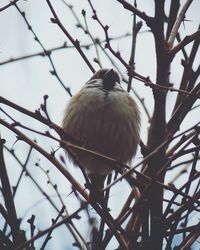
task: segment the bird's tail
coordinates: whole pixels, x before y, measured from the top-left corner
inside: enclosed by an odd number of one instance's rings
[[[97,202],[102,205],[105,203],[104,197],[104,193],[105,192],[101,191],[104,187],[104,183],[106,176],[107,175],[99,175],[93,174],[89,174],[88,176],[91,182],[90,193],[90,200],[96,202]]]

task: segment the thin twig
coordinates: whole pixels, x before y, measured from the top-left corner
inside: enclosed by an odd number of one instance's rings
[[[3,7],[0,8],[0,12],[2,12],[3,11],[11,6],[15,5],[15,3],[16,3],[20,0],[12,0],[14,1],[10,1],[10,3],[9,3]]]
[[[14,158],[21,167],[22,167],[26,174],[34,184],[40,192],[57,212],[59,212],[59,210],[57,206],[58,205],[54,203],[52,199],[38,183],[31,174],[28,170],[29,169],[24,169],[24,165],[26,164],[23,164],[15,153],[14,150],[10,150],[7,146],[4,145],[4,147]],[[72,234],[77,245],[77,246],[81,246],[81,244],[78,239],[77,236],[81,239],[83,243],[86,247],[88,250],[87,245],[87,243],[84,238],[80,233],[76,227],[75,226],[73,222],[69,223],[71,224],[65,224],[70,232]],[[65,207],[65,211],[68,217],[68,214]],[[32,149],[30,146],[30,150]],[[63,217],[64,219],[64,216]]]
[[[178,16],[176,21],[173,26],[171,33],[168,40],[169,47],[171,48],[173,45],[178,32],[180,26],[185,17],[185,12],[186,14],[187,10],[192,2],[194,0],[187,0],[181,10],[179,16]]]
[[[61,85],[70,96],[72,96],[71,92],[69,87],[66,87],[62,80],[61,79],[58,74],[55,66],[52,59],[50,51],[47,51],[37,35],[30,24],[27,18],[26,17],[25,12],[21,11],[21,10],[16,3],[14,4],[16,8],[24,20],[28,28],[32,33],[36,42],[40,45],[48,59],[52,67],[52,70],[49,72],[56,77]]]
[[[12,192],[10,181],[8,175],[5,163],[3,152],[3,144],[5,143],[5,139],[4,141],[0,136],[0,178],[2,185],[2,192],[9,219],[8,222],[11,228],[12,238],[13,236],[13,242],[15,246],[18,244],[20,244],[20,232],[18,220],[15,206],[13,197]]]
[[[95,70],[91,64],[82,50],[80,46],[80,44],[78,40],[74,40],[73,38],[65,28],[57,15],[50,1],[51,0],[46,0],[47,3],[54,17],[55,18],[51,18],[52,23],[56,23],[63,32],[74,46],[77,50],[90,69],[94,74]]]
[[[86,26],[85,33],[88,34],[94,45],[94,46],[96,53],[97,58],[94,59],[95,62],[98,63],[99,67],[102,69],[103,67],[101,62],[99,53],[96,40],[95,40],[90,31],[88,25],[86,17],[86,13],[83,9],[82,11],[82,14],[84,18],[85,26]]]
[[[200,30],[196,31],[196,32],[192,34],[187,36],[180,42],[170,50],[170,54],[173,56],[181,50],[187,45],[193,41],[197,39],[200,39]]]
[[[134,71],[129,65],[121,56],[120,52],[118,51],[116,52],[112,47],[110,43],[110,38],[108,32],[109,26],[103,24],[100,20],[97,15],[97,13],[94,7],[93,6],[92,2],[89,0],[88,1],[90,6],[93,12],[93,14],[92,18],[97,21],[102,29],[103,29],[105,36],[106,43],[105,44],[105,48],[109,49],[109,50],[122,64],[127,70],[130,75],[134,78],[140,81],[145,82],[150,81],[149,77],[145,77]]]
[[[117,0],[118,2],[122,4],[124,8],[130,11],[135,14],[139,17],[146,22],[146,23],[150,28],[152,25],[153,17],[148,16],[146,13],[141,11],[126,1],[124,0]]]
[[[15,250],[18,250],[23,249],[32,242],[33,242],[37,239],[52,231],[56,228],[67,222],[70,223],[72,219],[76,219],[76,218],[80,212],[82,210],[86,207],[86,203],[82,203],[81,207],[78,209],[73,213],[69,216],[63,219],[59,222],[54,224],[50,227],[45,230],[41,231],[36,235],[29,240],[18,246],[17,247]]]
[[[17,129],[5,121],[0,118],[0,123],[18,135],[19,138],[27,143],[37,150],[39,152],[53,164],[66,178],[71,183],[75,190],[77,190],[92,206],[97,212],[101,217],[104,216],[106,224],[112,229],[114,228],[114,234],[116,237],[121,246],[125,249],[127,249],[126,244],[126,242],[124,238],[124,230],[119,226],[116,227],[113,219],[111,215],[106,211],[101,209],[99,205],[95,203],[90,200],[88,194],[86,193],[84,188],[79,184],[65,167],[54,157],[50,154],[48,153],[36,143],[30,139],[25,135]]]

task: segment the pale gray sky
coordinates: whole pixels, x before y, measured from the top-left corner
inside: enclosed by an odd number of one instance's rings
[[[0,66],[0,94],[4,97],[32,111],[38,108],[42,102],[45,94],[49,95],[48,104],[48,108],[51,119],[56,123],[60,125],[62,119],[64,110],[70,96],[63,89],[56,78],[49,73],[52,68],[47,58],[43,57],[36,57],[30,59]],[[12,57],[16,57],[42,51],[41,47],[35,41],[32,33],[28,30],[24,21],[14,6],[0,13],[0,63]],[[26,16],[37,35],[46,49],[49,49],[61,45],[66,41],[70,46],[71,44],[56,24],[52,24],[50,20],[52,16],[45,0],[29,0],[27,1],[19,0],[18,5],[22,11],[25,11]],[[70,87],[73,94],[77,92],[86,81],[90,78],[92,73],[76,50],[72,49],[65,49],[53,53],[52,58],[59,75],[66,86]],[[132,17],[131,13],[123,9],[120,4],[113,0],[94,0],[93,3],[102,22],[110,26],[109,33],[111,37],[113,37],[131,32],[132,21]],[[23,186],[16,197],[16,202],[22,205],[17,213],[21,216],[26,215],[23,223],[25,231],[28,227],[26,220],[34,213],[38,215],[36,219],[40,226],[39,229],[43,229],[55,214],[53,210],[45,210],[48,205],[45,200],[38,204],[27,211],[30,206],[41,199],[41,197],[29,180],[25,179],[23,182]],[[155,78],[155,56],[152,35],[147,32],[140,34],[138,38],[136,56],[136,70],[144,76],[149,76],[154,82]],[[68,8],[67,9],[61,1],[51,1],[55,9],[63,24],[73,37],[74,39],[78,39],[83,44],[91,43],[89,37],[81,30],[76,28],[76,22]],[[80,20],[84,23],[81,13],[82,8],[86,10],[89,28],[94,37],[104,39],[104,33],[97,23],[91,17],[92,13],[86,0],[76,0],[72,1],[66,1],[73,3],[74,9],[79,16]],[[42,158],[40,163],[44,169],[51,169],[51,176],[54,182],[59,184],[59,191],[64,195],[63,197],[66,202],[72,204],[70,210],[73,211],[77,204],[72,197],[67,197],[70,191],[70,186],[57,170],[56,172],[47,161]],[[200,0],[194,0],[186,19],[185,26],[181,25],[181,29],[183,36],[188,35],[197,30],[199,20]],[[120,200],[124,200],[129,188],[124,182],[113,189],[113,194],[112,198],[113,210],[112,212],[115,216],[119,210],[118,205]],[[144,86],[141,82],[133,81],[133,87],[144,99],[150,114],[153,109],[153,102],[151,89]],[[122,56],[127,60],[129,59],[131,44],[131,39],[128,37],[116,41],[112,43],[115,50],[119,50]],[[66,235],[65,229],[63,227],[55,233],[59,240],[55,242],[50,241],[47,250],[53,249],[60,250],[66,249],[66,243],[60,233]],[[172,65],[171,72],[171,80],[176,88],[178,86],[182,69],[176,66],[181,57],[178,55]],[[20,121],[37,129],[45,129],[38,122],[31,120],[19,113],[11,111],[15,118]],[[34,174],[47,192],[55,194],[51,187],[46,184],[46,177],[39,169],[35,169]],[[146,11],[149,15],[153,15],[153,1],[139,1],[138,8]],[[148,130],[148,121],[140,104],[139,104],[142,114],[142,128],[141,137],[145,142]],[[49,145],[49,140],[30,133],[27,133],[33,138],[37,138],[39,144],[48,149],[52,147],[56,147],[57,143],[53,142]],[[9,162],[9,173],[14,184],[19,170],[15,162],[11,158]],[[1,135],[6,138],[8,146],[14,145],[15,137],[9,131],[1,126]],[[28,146],[19,141],[14,147],[22,160],[24,160],[24,152],[27,152]],[[188,116],[186,125],[195,123],[199,118],[196,110],[192,114]],[[167,111],[169,117],[175,96],[173,93],[169,93]],[[112,67],[106,57],[100,52],[103,67]],[[91,62],[96,55],[94,49],[85,52]],[[40,155],[35,152],[31,159],[33,168],[33,164],[40,159]],[[78,227],[82,229],[87,221],[87,217],[82,222],[78,221]],[[81,177],[78,169],[71,168],[74,175]],[[3,0],[0,4],[0,8],[10,1]],[[126,73],[125,68],[118,63],[122,72]],[[139,152],[135,161],[138,162],[141,156]],[[98,65],[93,62],[94,69],[98,69]],[[84,233],[88,236],[90,232],[86,229]],[[143,30],[146,31],[148,29],[144,23]],[[115,191],[120,194],[116,200]],[[28,185],[30,189],[25,189]],[[113,246],[107,249],[113,249]],[[43,212],[40,211],[42,206]],[[119,191],[123,188],[123,192]],[[21,202],[24,200],[26,204]],[[181,1],[182,4],[186,1]],[[68,242],[71,243],[69,238]]]

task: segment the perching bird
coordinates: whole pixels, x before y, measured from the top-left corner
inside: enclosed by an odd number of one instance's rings
[[[63,124],[64,131],[80,143],[78,145],[91,150],[126,163],[130,162],[136,153],[137,146],[140,140],[139,132],[140,128],[140,116],[138,108],[132,97],[121,87],[118,73],[112,69],[101,69],[95,73],[76,95],[71,98],[64,115]],[[104,181],[107,175],[110,174],[113,168],[106,160],[91,154],[77,149],[72,149],[72,153],[68,153],[69,158],[77,165],[79,164],[85,171],[91,182],[93,189],[93,196],[96,190],[100,190],[104,185]]]

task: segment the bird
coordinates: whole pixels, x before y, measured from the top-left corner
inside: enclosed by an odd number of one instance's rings
[[[93,199],[104,186],[104,182],[106,178],[113,170],[113,165],[111,164],[102,157],[86,152],[90,150],[100,154],[117,160],[124,163],[130,163],[136,154],[137,147],[140,141],[140,112],[136,103],[129,93],[121,87],[119,74],[113,69],[103,68],[94,73],[94,74],[83,86],[78,93],[71,98],[65,110],[62,126],[65,133],[74,139],[64,138],[67,142],[72,142],[76,141],[76,145],[86,150],[82,150],[78,148],[71,148],[70,152],[67,150],[67,155],[72,162],[83,169],[91,183],[90,193]]]

